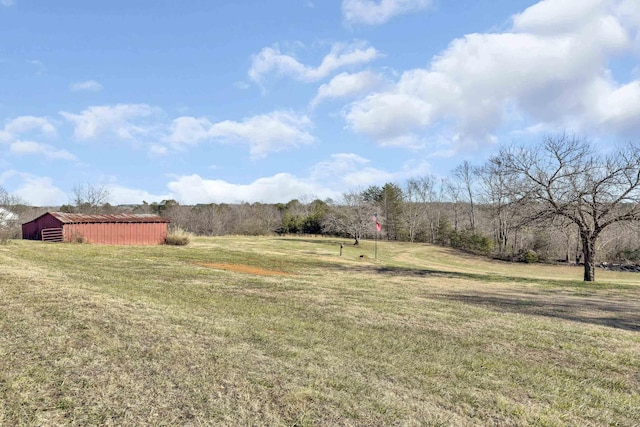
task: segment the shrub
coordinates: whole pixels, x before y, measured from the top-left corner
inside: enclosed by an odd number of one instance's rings
[[[83,235],[81,233],[75,232],[70,235],[69,240],[70,242],[75,243],[81,244],[85,243],[85,239]]]
[[[615,256],[615,260],[618,262],[636,262],[640,261],[640,248],[633,250],[629,250],[619,251]]]
[[[527,250],[523,252],[522,252],[519,257],[520,262],[529,263],[535,263],[539,262],[539,257],[537,253],[535,251],[531,250]]]
[[[489,238],[478,233],[473,233],[468,228],[461,231],[451,231],[450,236],[451,246],[455,248],[474,253],[487,255],[486,254],[490,253],[493,248],[493,241]]]
[[[168,245],[183,246],[188,245],[191,241],[193,235],[182,228],[176,227],[169,231],[165,239],[165,243]]]

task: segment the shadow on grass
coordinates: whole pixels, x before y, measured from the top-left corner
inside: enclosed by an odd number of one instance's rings
[[[482,291],[463,293],[454,292],[434,295],[434,297],[483,307],[499,312],[507,312],[556,318],[611,327],[633,331],[640,331],[640,292],[631,298],[626,298],[622,295],[615,296],[608,292],[604,293],[598,291],[623,290],[640,290],[637,286],[563,280],[536,279],[489,274],[469,273],[399,267],[356,266],[348,268],[363,272],[367,271],[377,274],[412,277],[428,277],[459,278],[487,283],[528,283],[540,285],[539,287],[529,287],[525,290],[510,285],[503,291]]]
[[[389,275],[413,277],[428,277],[459,278],[484,282],[487,283],[502,283],[511,282],[528,283],[542,285],[548,285],[560,287],[567,287],[587,290],[588,289],[640,289],[636,286],[611,283],[585,282],[578,280],[566,280],[539,278],[533,278],[487,273],[472,273],[453,271],[390,266],[373,266],[351,267],[346,268],[362,272],[369,272]]]
[[[581,297],[561,295],[544,295],[526,294],[506,295],[484,294],[479,293],[469,294],[451,294],[440,296],[445,299],[483,307],[502,312],[504,311],[522,314],[549,317],[634,331],[640,331],[640,303],[636,301],[624,301],[603,297]]]

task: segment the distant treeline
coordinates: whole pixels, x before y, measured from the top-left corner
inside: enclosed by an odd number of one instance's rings
[[[109,194],[105,187],[81,186],[74,189],[74,203],[53,208],[68,212],[105,213],[129,212],[158,214],[169,219],[172,226],[201,236],[294,234],[336,236],[353,239],[354,244],[361,239],[381,239],[441,245],[508,260],[531,262],[538,261],[580,263],[585,264],[585,280],[593,280],[595,262],[637,262],[640,258],[640,147],[629,143],[606,156],[596,152],[592,146],[582,140],[561,135],[546,138],[539,147],[508,146],[479,167],[465,161],[452,171],[451,176],[443,178],[428,175],[411,179],[401,184],[389,182],[384,185],[346,191],[335,200],[305,199],[273,204],[255,203],[181,205],[175,200],[124,206],[111,206],[108,202]],[[52,208],[34,208],[23,205],[0,188],[0,206],[16,214],[24,222]],[[5,233],[19,238],[18,221],[1,221]]]

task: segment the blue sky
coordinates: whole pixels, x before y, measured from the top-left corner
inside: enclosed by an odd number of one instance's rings
[[[138,203],[175,199],[181,203],[287,202],[292,199],[335,198],[347,191],[426,175],[445,176],[465,159],[478,165],[505,143],[537,144],[545,135],[564,131],[589,138],[602,149],[640,137],[640,0],[237,0],[114,0],[106,2],[79,0],[0,0],[0,186],[34,205],[69,204],[74,187],[87,184],[109,188],[111,204]]]

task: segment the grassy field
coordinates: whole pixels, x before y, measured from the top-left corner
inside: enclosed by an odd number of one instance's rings
[[[373,242],[363,242],[359,248],[336,238],[198,238],[188,247],[122,247],[13,241],[0,247],[0,425],[122,425],[417,426],[639,426],[640,415],[640,275],[597,271],[598,283],[582,284],[580,267],[509,264],[482,259],[431,246],[378,242],[378,256],[375,260]],[[339,243],[346,243],[341,257]]]

